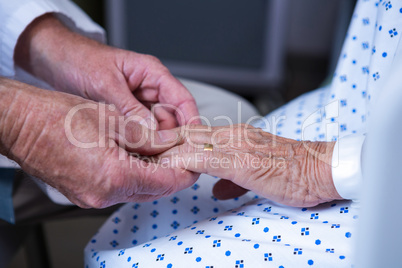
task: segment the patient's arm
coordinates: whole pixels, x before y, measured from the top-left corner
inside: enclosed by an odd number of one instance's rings
[[[334,142],[319,142],[297,141],[276,136],[250,126],[241,125],[224,127],[208,128],[203,126],[189,127],[182,134],[183,138],[182,145],[172,149],[161,156],[168,158],[171,164],[191,171],[210,174],[222,178],[274,201],[293,206],[312,206],[337,199],[343,199],[337,192],[332,180],[331,169],[331,161]],[[221,180],[215,187],[214,192],[218,197],[228,198],[243,194],[246,190]],[[204,143],[214,144],[213,152],[204,150]]]

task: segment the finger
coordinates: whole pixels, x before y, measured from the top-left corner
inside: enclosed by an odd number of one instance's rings
[[[122,107],[120,111],[127,117],[131,117],[138,122],[144,126],[148,128],[154,129],[158,129],[158,126],[157,121],[154,116],[149,109],[137,100],[135,99],[133,95],[128,95],[126,101],[121,101],[122,103]]]
[[[171,130],[175,132],[179,135],[179,140],[175,146],[159,155],[159,158],[163,157],[167,158],[178,155],[193,153],[202,153],[204,150],[205,144],[214,144],[213,147],[214,152],[229,153],[234,153],[234,150],[230,150],[226,148],[225,144],[220,144],[216,145],[212,140],[210,136],[211,136],[207,130],[206,126],[191,126],[192,129],[198,128],[198,131],[202,131],[202,133],[197,133],[198,137],[205,136],[204,137],[196,139],[195,142],[192,140],[191,133],[187,133],[185,129],[187,126],[177,128]],[[239,151],[243,154],[245,152]],[[238,152],[239,150],[235,151]]]
[[[158,102],[159,93],[157,89],[151,88],[138,88],[140,89],[136,89],[133,93],[136,98],[137,99],[143,103],[146,102],[150,102],[154,103]]]
[[[175,110],[171,109],[168,109],[162,105],[158,103],[152,102],[142,101],[142,104],[151,111],[152,115],[156,118],[156,120],[158,123],[158,129],[170,129],[179,126],[177,120],[173,111]]]
[[[224,141],[226,142],[230,139],[232,139],[240,137],[245,136],[243,132],[245,132],[247,128],[243,128],[242,125],[234,125],[213,127],[201,125],[189,125],[183,126],[182,135],[187,141],[191,141],[195,143],[208,143],[218,145]]]
[[[198,145],[206,143],[208,143],[212,144],[212,138],[211,136],[214,130],[214,128],[209,126],[199,125],[186,125],[179,128],[178,127],[175,131],[179,134],[182,141],[182,142],[186,142],[191,145]]]
[[[159,128],[160,130],[169,129],[175,128],[178,127],[178,123],[175,117],[172,113],[170,113],[165,109],[157,104],[158,105],[154,105],[151,110],[153,114],[158,122]]]
[[[183,141],[194,147],[198,148],[203,145],[207,143],[213,145],[215,151],[228,152],[232,151],[232,149],[236,147],[241,147],[241,144],[245,142],[237,137],[241,137],[241,134],[237,134],[238,130],[242,130],[239,126],[217,127],[213,127],[198,125],[188,125],[181,128],[180,135]]]
[[[109,82],[101,92],[101,94],[95,99],[103,100],[107,103],[114,104],[119,111],[126,117],[132,116],[136,118],[135,120],[148,127],[148,128],[157,129],[157,122],[154,118],[150,110],[146,107],[138,100],[134,96],[132,91],[131,91],[123,74],[118,74],[113,80]]]
[[[254,154],[262,156],[267,155],[278,157],[288,157],[292,152],[292,147],[295,143],[295,141],[279,137],[248,125],[238,124],[240,125],[232,125],[224,127],[210,127],[198,125],[192,126],[183,126],[180,133],[183,143],[184,141],[192,146],[198,148],[206,143],[212,144],[215,152],[216,151],[227,153],[234,153],[238,152]]]
[[[134,92],[143,89],[143,92],[139,92],[138,94],[143,101],[153,101],[165,104],[172,105],[176,110],[176,118],[180,125],[183,125],[191,121],[192,118],[199,116],[198,110],[194,99],[190,93],[168,70],[157,58],[147,55],[129,52],[125,54],[122,60],[124,63],[122,70],[122,76],[130,88]],[[156,93],[151,93],[150,89],[157,90],[158,100],[155,101]],[[194,123],[200,123],[199,120],[193,120]]]
[[[151,110],[151,113],[156,117],[159,124],[159,129],[167,129],[177,127],[179,124],[177,118],[176,119],[178,109],[172,104],[166,103],[161,103],[159,100],[159,90],[152,88],[147,88],[151,85],[145,84],[141,86],[148,86],[148,87],[136,89],[133,93],[136,98],[146,107]],[[194,122],[198,123],[198,119],[196,120],[192,120],[193,124]],[[178,114],[182,114],[179,110]]]
[[[221,200],[225,200],[235,198],[243,195],[249,191],[249,190],[237,185],[232,182],[227,180],[221,179],[214,185],[213,190],[213,194],[217,199]]]
[[[185,125],[187,124],[192,125],[196,125],[201,124],[201,120],[199,114],[199,112],[194,99],[190,99],[188,100],[184,100],[178,105],[178,109],[176,112],[176,117],[180,125]]]
[[[139,91],[138,95],[142,101],[151,101],[173,106],[175,110],[175,116],[180,125],[183,125],[191,122],[199,124],[200,120],[191,120],[194,118],[199,116],[198,110],[194,99],[191,94],[168,70],[159,60],[154,57],[147,55],[143,55],[135,53],[130,53],[128,57],[134,57],[133,61],[126,60],[129,62],[136,62],[136,65],[129,64],[125,65],[123,72],[128,79],[128,83],[133,92],[143,89]],[[141,72],[136,71],[136,66],[140,66],[144,67]],[[155,90],[158,92],[153,94],[150,90]],[[156,96],[158,97],[156,101]]]
[[[177,144],[181,140],[177,132],[173,130],[164,130],[158,131],[147,128],[135,121],[126,118],[126,120],[118,123],[117,142],[119,146],[127,150],[127,151],[137,153],[141,155],[150,155],[159,154],[171,148]]]
[[[180,125],[191,124],[201,124],[201,121],[199,119],[199,114],[195,99],[193,97],[184,85],[169,73],[163,77],[164,78],[160,81],[159,100],[162,103],[171,104],[177,108],[175,114],[178,121]]]
[[[147,198],[147,196],[157,196],[161,197],[169,195],[189,187],[190,186],[195,183],[199,176],[199,174],[177,168],[173,169],[162,163],[147,163],[130,156],[129,159],[129,169],[125,168],[125,178],[127,186],[132,190],[127,192],[127,201],[131,202],[136,200],[136,195],[140,194]]]
[[[204,150],[204,144],[194,144],[194,145],[187,142],[183,142],[183,140],[179,137],[178,143],[173,147],[166,151],[158,155],[157,158],[164,158],[181,157],[181,155],[186,154],[202,153]],[[180,131],[177,130],[181,128],[171,129],[179,135]]]
[[[177,167],[199,173],[203,173],[222,178],[230,180],[233,180],[242,173],[240,169],[237,168],[238,164],[236,158],[237,156],[229,154],[225,154],[220,152],[206,151],[201,152],[191,153],[184,153],[180,155],[169,158],[168,162],[169,161],[172,167]]]

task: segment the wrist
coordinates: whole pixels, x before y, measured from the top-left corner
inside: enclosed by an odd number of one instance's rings
[[[304,172],[310,186],[309,191],[314,194],[317,198],[319,203],[329,202],[330,201],[339,199],[343,199],[338,193],[334,184],[332,177],[332,158],[335,142],[310,142],[302,141],[305,152],[306,164]]]
[[[61,116],[58,110],[64,108],[62,103],[57,103],[57,94],[62,94],[56,92],[40,89],[11,79],[0,78],[0,153],[13,160],[23,167],[27,160],[36,161],[35,159],[28,159],[34,148],[40,147],[40,151],[45,155],[47,150],[51,149],[52,145],[50,145],[46,138],[48,133],[57,131],[56,126],[60,121]]]
[[[29,97],[27,98],[25,93],[22,89],[22,83],[12,80],[0,77],[0,153],[14,160],[13,153],[13,146],[18,138],[22,127],[24,125],[25,119],[29,110]]]

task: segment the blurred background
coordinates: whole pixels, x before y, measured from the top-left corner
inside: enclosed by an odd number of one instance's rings
[[[329,81],[334,70],[355,4],[355,0],[255,0],[251,1],[237,0],[185,0],[149,0],[145,1],[113,0],[74,0],[91,18],[107,30],[109,44],[119,47],[153,55],[159,58],[178,77],[189,78],[219,86],[243,96],[254,104],[263,115],[305,92],[312,90]],[[39,231],[32,234],[7,268],[35,267],[35,253],[41,246],[39,257],[45,259],[45,264],[39,267],[83,267],[83,249],[91,237],[106,219],[106,216],[91,217],[45,222]]]

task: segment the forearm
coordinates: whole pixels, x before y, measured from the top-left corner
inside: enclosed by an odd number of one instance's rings
[[[81,59],[80,64],[85,64],[85,56],[90,53],[90,49],[99,46],[103,46],[102,44],[73,32],[64,26],[53,14],[49,13],[36,19],[27,27],[18,40],[14,54],[14,58],[17,65],[33,75],[43,80],[57,89],[63,91],[77,95],[85,95],[77,88],[69,84],[69,80],[74,81],[78,75],[74,72],[77,70],[77,58]],[[71,77],[64,77],[67,72]]]
[[[31,86],[17,81],[4,78],[0,78],[0,153],[15,161],[22,166],[29,155],[34,148],[39,146],[43,154],[46,154],[46,133],[49,133],[61,117],[54,108],[54,104],[55,92],[48,91]]]
[[[32,100],[27,89],[24,89],[25,85],[19,82],[12,80],[0,77],[0,153],[8,157],[13,159],[14,153],[12,149],[18,138],[23,125],[29,123],[26,122],[27,114],[30,109],[30,99]]]

